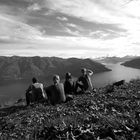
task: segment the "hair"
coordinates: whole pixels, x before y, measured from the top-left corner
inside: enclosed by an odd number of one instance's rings
[[[67,72],[65,76],[66,79],[71,79],[72,77],[70,72]]]
[[[82,74],[84,72],[86,72],[86,68],[82,68],[81,70]]]
[[[54,75],[53,78],[53,80],[57,79],[60,80],[60,79],[59,75]]]
[[[38,82],[37,81],[37,80],[34,76],[32,79],[33,84],[34,83]]]

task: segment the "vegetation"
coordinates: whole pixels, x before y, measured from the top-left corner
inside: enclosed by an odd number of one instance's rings
[[[6,108],[0,109],[0,138],[15,139],[34,139],[41,140],[45,139],[52,140],[61,140],[59,139],[68,140],[92,140],[101,139],[107,140],[111,139],[116,140],[125,140],[140,139],[140,119],[139,115],[140,107],[140,80],[133,80],[118,87],[116,86],[109,93],[108,86],[103,88],[98,89],[96,93],[93,94],[81,95],[74,96],[74,100],[70,101],[66,103],[53,106],[46,103],[40,104],[35,104],[28,107],[19,105]]]

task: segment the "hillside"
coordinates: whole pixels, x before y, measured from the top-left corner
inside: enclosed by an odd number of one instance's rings
[[[134,80],[119,87],[115,87],[114,91],[110,92],[106,92],[107,87],[98,89],[96,93],[92,94],[74,96],[74,100],[66,103],[54,106],[51,106],[46,103],[42,104],[34,105],[28,107],[24,106],[13,106],[8,108],[0,109],[0,139],[11,139],[16,140],[20,139],[33,140],[61,140],[101,140],[99,139],[106,140],[140,140],[140,115],[140,80]]]
[[[128,61],[124,63],[121,64],[128,67],[130,67],[140,69],[140,57],[138,58],[136,58],[132,60]]]
[[[97,73],[106,71],[110,70],[103,65],[97,62],[93,61],[89,59],[81,59],[73,58],[65,59],[54,57],[20,57],[14,56],[12,57],[0,57],[0,78],[5,79],[24,79],[30,78],[34,76],[41,77],[52,77],[52,75],[57,74],[64,76],[66,72],[70,72],[75,76],[79,76],[81,67],[85,67],[90,69],[94,71],[94,73]]]

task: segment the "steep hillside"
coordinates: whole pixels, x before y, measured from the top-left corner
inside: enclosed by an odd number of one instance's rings
[[[60,104],[53,106],[46,103],[42,104],[35,104],[28,107],[24,106],[14,106],[7,108],[0,108],[0,139],[25,140],[102,140],[140,140],[140,93],[140,80],[134,80],[129,83],[125,83],[125,84],[118,87],[115,87],[113,91],[107,92],[106,88],[108,87],[97,89],[97,93],[91,94],[75,95],[73,100],[66,103]]]
[[[128,61],[124,63],[121,64],[128,67],[130,67],[140,69],[140,57],[138,58],[136,58],[132,60]]]
[[[80,71],[81,67],[85,67],[90,69],[94,71],[94,73],[97,73],[106,71],[110,70],[103,65],[99,63],[93,61],[89,59],[79,59],[75,58],[65,59],[54,57],[20,57],[14,56],[12,57],[0,57],[0,78],[7,79],[19,79],[30,78],[34,76],[47,77],[51,76],[50,77],[54,74],[58,74],[62,76],[67,72],[71,72],[74,76],[78,76]]]

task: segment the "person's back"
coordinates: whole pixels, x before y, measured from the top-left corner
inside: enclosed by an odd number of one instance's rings
[[[33,82],[29,87],[26,92],[26,101],[28,106],[30,103],[31,102],[39,102],[39,101],[44,99],[45,98],[46,98],[43,88],[43,84],[39,83],[38,83],[36,78],[32,78],[32,82]]]
[[[87,91],[93,91],[93,88],[90,76],[94,73],[91,71],[91,70],[83,68],[82,70],[81,68],[81,72],[82,74],[78,79],[78,80],[76,84],[76,91],[78,87],[82,90],[81,91],[85,92],[85,91],[89,90]]]
[[[58,100],[58,95],[57,93],[56,95],[57,91],[54,85],[52,85],[50,86],[45,88],[46,93],[48,98],[48,101],[51,102],[49,103],[53,105],[57,104]]]
[[[73,94],[74,92],[74,82],[72,80],[68,80],[64,82],[64,87],[66,95],[67,94]]]
[[[37,102],[43,99],[44,97],[45,99],[45,94],[43,88],[43,84],[41,83],[35,82],[37,83],[33,83],[32,86],[33,93],[35,96],[35,101],[37,101]]]
[[[45,88],[45,90],[47,94],[48,99],[52,105],[53,105],[67,101],[66,100],[66,98],[64,90],[64,86],[61,82],[60,84],[60,79],[58,75],[55,75],[53,78],[54,84],[50,86]]]
[[[63,83],[59,83],[56,85],[55,86],[57,92],[58,98],[58,102],[61,102],[59,103],[64,102],[66,101],[65,91],[64,93],[64,87]]]
[[[78,78],[79,84],[81,81],[81,85],[84,86],[82,88],[83,90],[87,90],[89,88],[88,79],[87,75],[83,76],[81,76]]]
[[[69,95],[67,94],[74,94],[74,82],[72,78],[71,73],[66,73],[64,85],[64,89],[65,93],[65,94]]]

